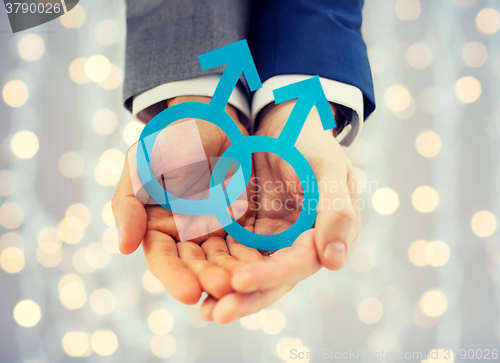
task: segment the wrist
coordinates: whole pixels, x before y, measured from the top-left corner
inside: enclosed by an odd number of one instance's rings
[[[272,103],[263,108],[259,114],[257,120],[258,125],[256,133],[258,135],[264,135],[274,137],[278,137],[281,131],[284,127],[292,111],[296,101],[294,100],[278,104]],[[312,136],[317,137],[322,135],[326,135],[331,138],[331,136],[336,137],[342,130],[345,125],[337,123],[338,113],[334,104],[330,103],[332,113],[336,120],[337,126],[334,130],[324,130],[319,118],[316,108],[312,109],[301,131],[301,137],[308,136]]]

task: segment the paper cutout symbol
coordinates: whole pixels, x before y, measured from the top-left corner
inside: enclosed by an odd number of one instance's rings
[[[242,194],[250,180],[252,169],[252,154],[258,152],[266,152],[275,154],[291,165],[301,183],[306,184],[310,179],[315,186],[303,190],[303,205],[309,205],[309,201],[319,201],[317,182],[313,170],[305,158],[294,145],[309,113],[315,105],[325,130],[332,129],[336,126],[330,106],[323,92],[318,76],[274,90],[275,103],[281,103],[293,99],[297,100],[284,128],[278,138],[259,136],[244,136],[231,118],[225,111],[229,98],[243,72],[251,92],[262,86],[258,73],[246,41],[242,40],[198,56],[203,70],[226,65],[217,87],[209,104],[194,102],[178,104],[163,111],[154,117],[144,128],[139,139],[137,151],[137,169],[141,182],[151,197],[161,206],[175,213],[194,216],[215,216],[227,233],[237,241],[250,247],[265,250],[275,250],[291,246],[299,235],[313,226],[317,215],[316,210],[309,210],[303,207],[297,221],[286,230],[277,234],[263,235],[250,232],[240,225],[229,213],[228,208]],[[153,173],[151,157],[157,136],[161,131],[174,122],[186,118],[201,119],[212,123],[220,128],[230,140],[231,144],[223,154],[212,171],[210,182],[209,198],[201,200],[190,200],[177,197],[161,186]],[[229,169],[234,165],[236,160],[239,165],[230,182],[225,186],[224,179]]]
[[[58,18],[71,10],[78,4],[79,0],[4,0],[5,7],[13,33],[19,32],[28,29],[32,28]]]

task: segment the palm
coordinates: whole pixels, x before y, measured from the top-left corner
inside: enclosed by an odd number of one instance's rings
[[[258,201],[257,219],[255,223],[255,232],[259,234],[277,234],[289,228],[296,220],[300,212],[300,205],[303,199],[303,194],[301,188],[289,188],[286,186],[296,186],[300,185],[299,180],[290,165],[285,162],[274,154],[259,153],[254,156],[256,177],[259,193],[257,201]]]
[[[230,144],[230,140],[219,128],[210,123],[199,120],[181,120],[168,127],[158,135],[152,157],[153,172],[159,183],[172,194],[180,198],[194,200],[202,200],[208,198],[211,171],[215,162],[224,152]],[[200,244],[211,237],[225,237],[225,232],[214,216],[194,216],[177,214],[160,206],[150,197],[146,205],[146,210],[148,218],[147,229],[158,231],[172,237],[176,242],[191,241]]]
[[[230,257],[228,247],[224,238],[225,232],[214,217],[195,217],[175,214],[152,202],[142,186],[137,170],[135,153],[137,149],[136,144],[129,151],[127,160],[113,200],[113,208],[121,242],[120,248],[123,253],[132,253],[142,243],[146,259],[150,270],[163,284],[168,292],[179,301],[189,304],[196,303],[204,290],[212,296],[219,298],[232,291],[229,272],[241,266],[242,261],[251,261],[264,257],[255,250],[242,247],[234,242],[231,253],[238,258]],[[170,193],[182,198],[199,200],[207,197],[211,166],[221,156],[230,144],[229,139],[219,128],[207,122],[198,120],[181,120],[162,131],[158,136],[152,156],[153,173],[157,179]],[[254,211],[245,200],[245,206],[239,214],[232,208],[233,215],[240,216],[238,222],[245,226],[254,225]],[[228,112],[238,125],[242,133],[247,132],[239,122],[235,110],[228,107]],[[190,102],[209,102],[207,98],[189,98]],[[170,100],[169,107],[187,100],[180,99]],[[241,205],[241,200],[234,203]]]

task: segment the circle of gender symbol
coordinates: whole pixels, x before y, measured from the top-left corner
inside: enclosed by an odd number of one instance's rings
[[[203,70],[227,64],[209,104],[196,102],[184,103],[168,108],[157,115],[146,125],[141,134],[137,150],[137,164],[140,180],[149,194],[159,205],[175,213],[194,216],[207,216],[214,215],[229,235],[239,242],[251,247],[263,250],[274,250],[291,246],[300,234],[313,226],[316,218],[316,209],[304,208],[312,202],[318,203],[318,189],[313,170],[305,158],[294,145],[312,107],[316,106],[325,130],[336,128],[335,121],[328,102],[325,97],[318,76],[274,90],[275,104],[294,99],[298,99],[279,138],[260,136],[244,136],[230,116],[225,111],[225,107],[236,84],[243,73],[252,92],[262,86],[246,41],[243,40],[198,56]],[[227,136],[231,143],[214,167],[210,181],[209,198],[201,200],[189,200],[177,197],[163,188],[154,176],[151,161],[154,144],[159,133],[173,122],[187,118],[201,119],[212,123],[220,128]],[[265,152],[276,154],[291,165],[302,185],[307,184],[308,188],[303,188],[303,199],[301,212],[295,223],[286,230],[278,234],[264,235],[253,233],[241,226],[230,214],[228,208],[244,191],[250,179],[252,170],[252,153]],[[226,174],[236,161],[239,166],[224,190],[223,186]]]

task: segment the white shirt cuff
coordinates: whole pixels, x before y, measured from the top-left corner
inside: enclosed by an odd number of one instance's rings
[[[326,97],[328,101],[346,106],[352,110],[352,120],[336,138],[342,146],[349,146],[359,136],[362,130],[364,117],[363,96],[362,92],[357,87],[332,80],[320,77],[320,81]],[[301,81],[311,78],[311,75],[279,75],[270,78],[264,82],[262,88],[258,89],[254,94],[251,107],[252,123],[253,124],[258,113],[267,105],[274,102],[273,90]]]
[[[142,93],[133,98],[132,111],[134,117],[143,110],[159,102],[172,98],[182,96],[203,96],[212,97],[221,76],[220,74],[210,74],[191,79],[163,84]],[[362,130],[364,117],[363,109],[363,94],[357,87],[321,77],[319,78],[328,101],[346,106],[352,110],[352,120],[336,138],[342,146],[349,146],[359,136]],[[279,75],[266,80],[261,88],[255,92],[250,106],[248,102],[247,90],[239,81],[229,100],[229,104],[236,108],[250,121],[252,126],[259,112],[267,105],[274,102],[273,90],[297,82],[310,78],[312,75]]]
[[[134,97],[132,107],[132,113],[135,118],[138,113],[151,106],[162,101],[176,97],[183,96],[203,96],[212,97],[219,82],[221,74],[212,74],[210,75],[205,75],[190,79],[163,84],[146,91]],[[229,104],[236,108],[249,120],[251,119],[250,107],[248,101],[248,97],[244,86],[238,82],[229,100]]]

